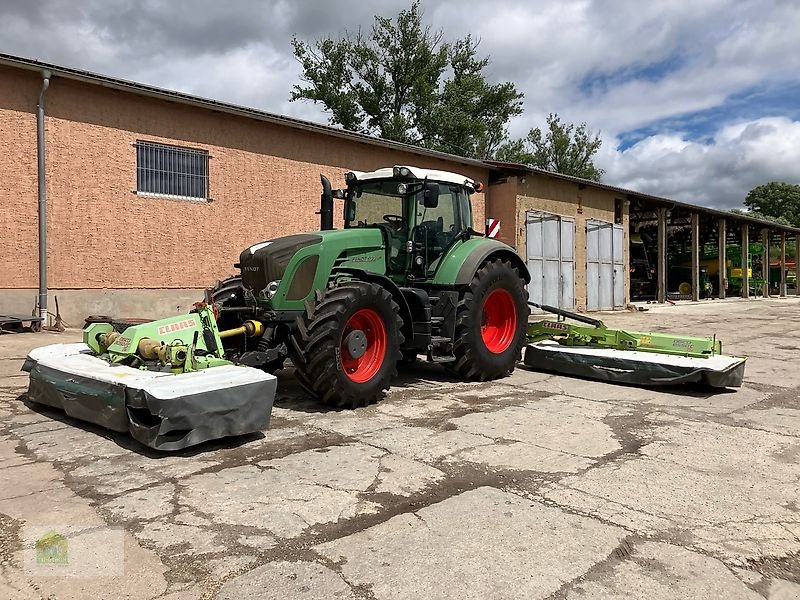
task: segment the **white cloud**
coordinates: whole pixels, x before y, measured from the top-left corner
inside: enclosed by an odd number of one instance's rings
[[[646,138],[622,152],[609,148],[602,150],[598,161],[607,172],[605,181],[614,185],[694,203],[720,208],[738,207],[749,189],[772,180],[800,183],[800,122],[781,117],[771,117],[727,125],[721,128],[708,143],[688,141],[679,135],[655,135]]]

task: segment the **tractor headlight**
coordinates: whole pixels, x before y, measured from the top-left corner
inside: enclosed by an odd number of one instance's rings
[[[265,295],[267,299],[273,298],[277,292],[281,280],[275,280],[268,283],[265,289]]]
[[[393,167],[393,177],[402,177],[404,178],[412,176],[410,170],[406,167]]]

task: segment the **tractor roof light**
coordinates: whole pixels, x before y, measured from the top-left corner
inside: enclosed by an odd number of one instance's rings
[[[395,166],[393,169],[393,176],[396,178],[408,178],[412,176],[410,169],[406,167],[401,167]]]
[[[351,171],[350,172],[346,172],[344,177],[347,184],[350,184],[356,181],[357,178],[355,173]]]

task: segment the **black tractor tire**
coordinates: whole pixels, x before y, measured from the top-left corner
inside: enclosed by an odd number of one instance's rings
[[[240,276],[232,276],[218,282],[211,291],[212,303],[219,308],[245,306],[244,287]],[[270,344],[263,338],[257,341],[247,340],[243,335],[227,337],[222,340],[227,359],[236,361],[245,352],[249,350],[266,351]],[[219,331],[223,331],[240,327],[247,319],[254,318],[254,314],[247,311],[220,311],[216,320]],[[285,355],[272,361],[267,362],[257,367],[273,374],[284,367]]]
[[[244,287],[240,276],[232,276],[218,282],[211,290],[211,297],[214,304],[221,308],[225,307],[244,306]],[[217,318],[217,327],[221,331],[238,327],[249,317],[241,312],[220,312]]]
[[[456,358],[450,369],[465,379],[483,381],[504,377],[512,372],[521,358],[530,310],[527,304],[528,297],[524,281],[517,270],[510,262],[496,259],[485,263],[478,269],[468,289],[463,295],[457,308],[453,351]],[[483,333],[484,325],[498,325],[496,337],[486,341]],[[491,315],[492,323],[487,322]]]
[[[376,402],[383,397],[397,371],[396,367],[401,356],[400,347],[404,340],[401,330],[402,320],[399,315],[399,307],[387,290],[376,284],[354,281],[331,288],[316,291],[314,299],[307,301],[305,311],[297,320],[289,339],[289,355],[295,367],[297,380],[308,393],[327,405],[339,408],[355,408]],[[361,326],[366,337],[366,349],[360,358],[353,358],[348,349],[347,339],[354,330],[361,331]]]

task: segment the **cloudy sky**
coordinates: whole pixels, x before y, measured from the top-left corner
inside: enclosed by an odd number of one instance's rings
[[[568,121],[586,121],[605,141],[597,161],[606,170],[605,183],[721,208],[739,206],[748,189],[771,180],[800,183],[800,0],[664,0],[656,3],[637,0],[422,0],[425,19],[454,40],[470,32],[481,39],[480,52],[490,56],[489,79],[514,82],[525,95],[525,113],[511,124],[511,133],[520,137],[554,111]],[[320,107],[288,100],[292,84],[299,80],[299,68],[289,49],[292,35],[309,40],[370,24],[375,13],[392,17],[411,0],[262,0],[141,0],[0,0],[0,51],[115,76],[319,122],[328,121]]]

